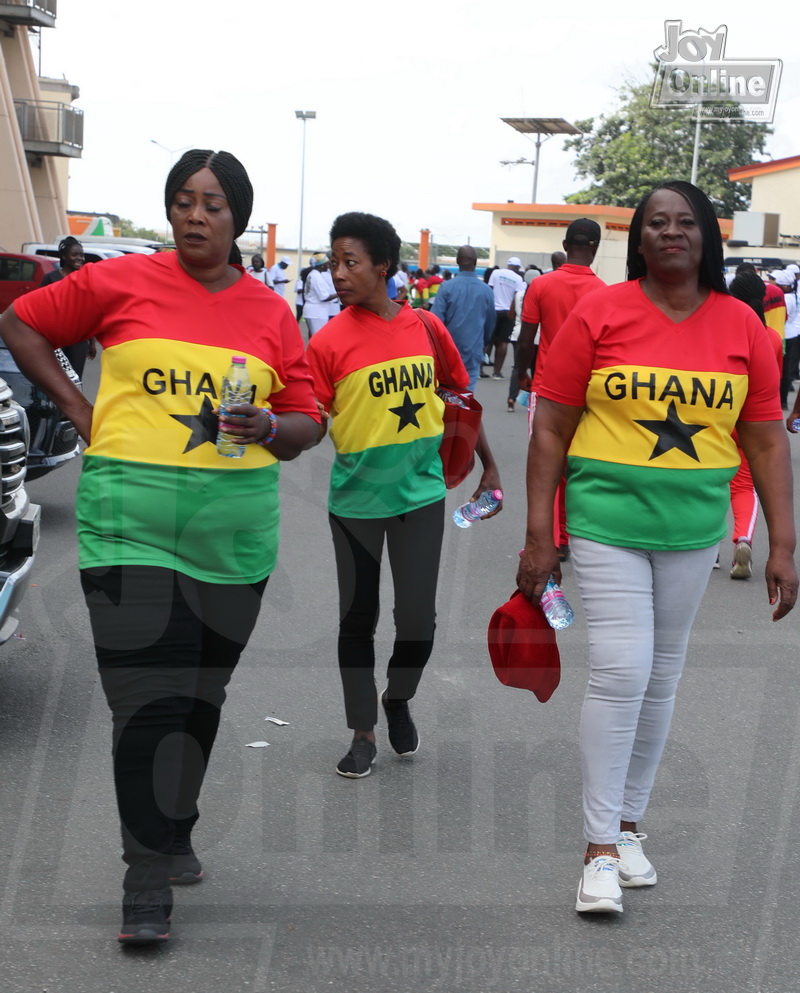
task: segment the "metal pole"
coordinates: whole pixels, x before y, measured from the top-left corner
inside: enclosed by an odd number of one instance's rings
[[[697,108],[697,114],[694,143],[693,155],[691,171],[691,178],[690,182],[696,186],[698,168],[701,125],[701,113],[702,103],[698,103]]]
[[[302,251],[303,229],[304,203],[304,182],[305,160],[306,134],[306,117],[304,114],[302,118],[303,126],[302,155],[301,164],[301,176],[300,209],[299,234],[297,264],[298,265],[297,274],[298,279],[302,268]]]
[[[536,150],[536,156],[534,166],[534,172],[532,198],[532,203],[536,203],[540,154],[540,150],[542,142],[540,133],[537,133]]]

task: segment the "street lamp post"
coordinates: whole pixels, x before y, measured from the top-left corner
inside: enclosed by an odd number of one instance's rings
[[[303,121],[303,133],[301,167],[300,208],[299,234],[297,259],[298,271],[298,278],[302,267],[302,251],[303,229],[304,205],[304,185],[305,163],[306,133],[306,122],[307,120],[316,118],[316,111],[302,111],[295,111],[296,118]]]
[[[529,137],[533,134],[537,135],[535,141],[536,151],[535,159],[531,163],[534,167],[534,172],[532,196],[532,203],[536,202],[537,195],[538,177],[541,154],[541,147],[544,141],[557,134],[567,134],[572,135],[581,134],[580,130],[562,118],[501,118],[503,122],[508,124],[517,131]],[[510,164],[521,164],[527,160],[520,159],[517,163],[507,163]]]
[[[522,157],[515,160],[501,160],[500,164],[504,166],[510,166],[522,164],[534,166],[534,177],[532,198],[532,202],[536,203],[537,175],[536,166],[538,159],[534,160],[530,160]]]

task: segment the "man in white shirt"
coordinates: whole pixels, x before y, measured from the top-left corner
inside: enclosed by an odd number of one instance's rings
[[[303,314],[308,330],[309,339],[322,327],[326,324],[332,315],[330,311],[335,300],[338,306],[338,300],[331,275],[329,271],[329,261],[327,255],[316,255],[314,266],[309,272],[304,285],[304,303]]]
[[[291,260],[288,256],[283,256],[279,262],[271,267],[269,271],[269,275],[272,280],[274,290],[280,295],[284,297],[286,286],[290,279],[285,275],[285,271],[290,264]]]
[[[514,326],[513,304],[516,292],[524,283],[521,274],[521,260],[516,257],[510,257],[506,263],[506,267],[497,269],[492,273],[488,284],[494,295],[496,318],[492,341],[495,351],[493,380],[504,379],[501,372]]]

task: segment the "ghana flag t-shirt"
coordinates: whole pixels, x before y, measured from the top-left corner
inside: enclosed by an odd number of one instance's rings
[[[755,421],[781,419],[776,361],[764,327],[748,306],[714,290],[692,316],[676,324],[648,300],[637,280],[594,291],[579,301],[551,346],[539,395],[564,404],[586,406],[568,451],[566,502],[569,534],[608,544],[657,550],[705,548],[725,537],[730,482],[739,465],[739,454],[731,435],[738,419]]]
[[[431,345],[424,324],[406,303],[390,322],[363,308],[351,305],[312,336],[307,355],[314,377],[316,396],[332,416],[331,436],[336,448],[329,497],[329,510],[338,516],[356,518],[378,518],[394,516],[428,505],[444,497],[445,491],[439,448],[443,431],[443,404],[435,392],[437,384]],[[470,380],[452,338],[438,318],[430,314],[455,380],[447,385],[467,390]]]
[[[60,282],[33,292],[15,303],[16,314],[58,348],[94,336],[103,347],[101,379],[93,414],[91,443],[85,451],[76,504],[80,568],[128,564],[148,565],[175,569],[200,580],[219,583],[251,583],[264,578],[275,566],[278,538],[278,460],[262,446],[247,445],[242,459],[225,458],[216,452],[217,417],[211,412],[218,406],[221,382],[233,355],[244,355],[255,390],[254,403],[280,412],[299,411],[319,420],[299,329],[285,301],[244,273],[231,287],[213,294],[184,272],[175,253],[129,256],[87,265]]]

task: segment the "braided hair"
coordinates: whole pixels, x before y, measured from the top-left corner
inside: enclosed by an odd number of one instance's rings
[[[78,239],[70,235],[62,239],[59,243],[57,248],[61,264],[63,265],[67,260],[67,253],[75,246],[82,247],[82,246]]]
[[[740,266],[741,271],[737,270],[737,274],[729,286],[729,291],[731,295],[748,305],[761,319],[762,323],[766,323],[763,304],[766,291],[764,282],[754,269],[744,269]]]
[[[722,293],[727,293],[724,276],[723,250],[719,224],[708,196],[696,186],[685,181],[669,180],[659,184],[640,201],[631,220],[627,250],[627,280],[634,280],[647,275],[647,267],[643,256],[639,251],[645,209],[650,198],[655,192],[666,189],[678,193],[692,209],[702,238],[702,255],[699,270],[699,283]]]
[[[172,168],[167,178],[165,189],[165,205],[168,220],[176,193],[181,189],[189,177],[206,167],[212,172],[222,188],[231,211],[234,227],[234,239],[238,238],[245,230],[252,211],[253,199],[253,189],[247,173],[241,162],[229,152],[223,151],[216,152],[208,149],[192,149],[184,153]],[[234,242],[231,259],[241,263],[241,256]]]

